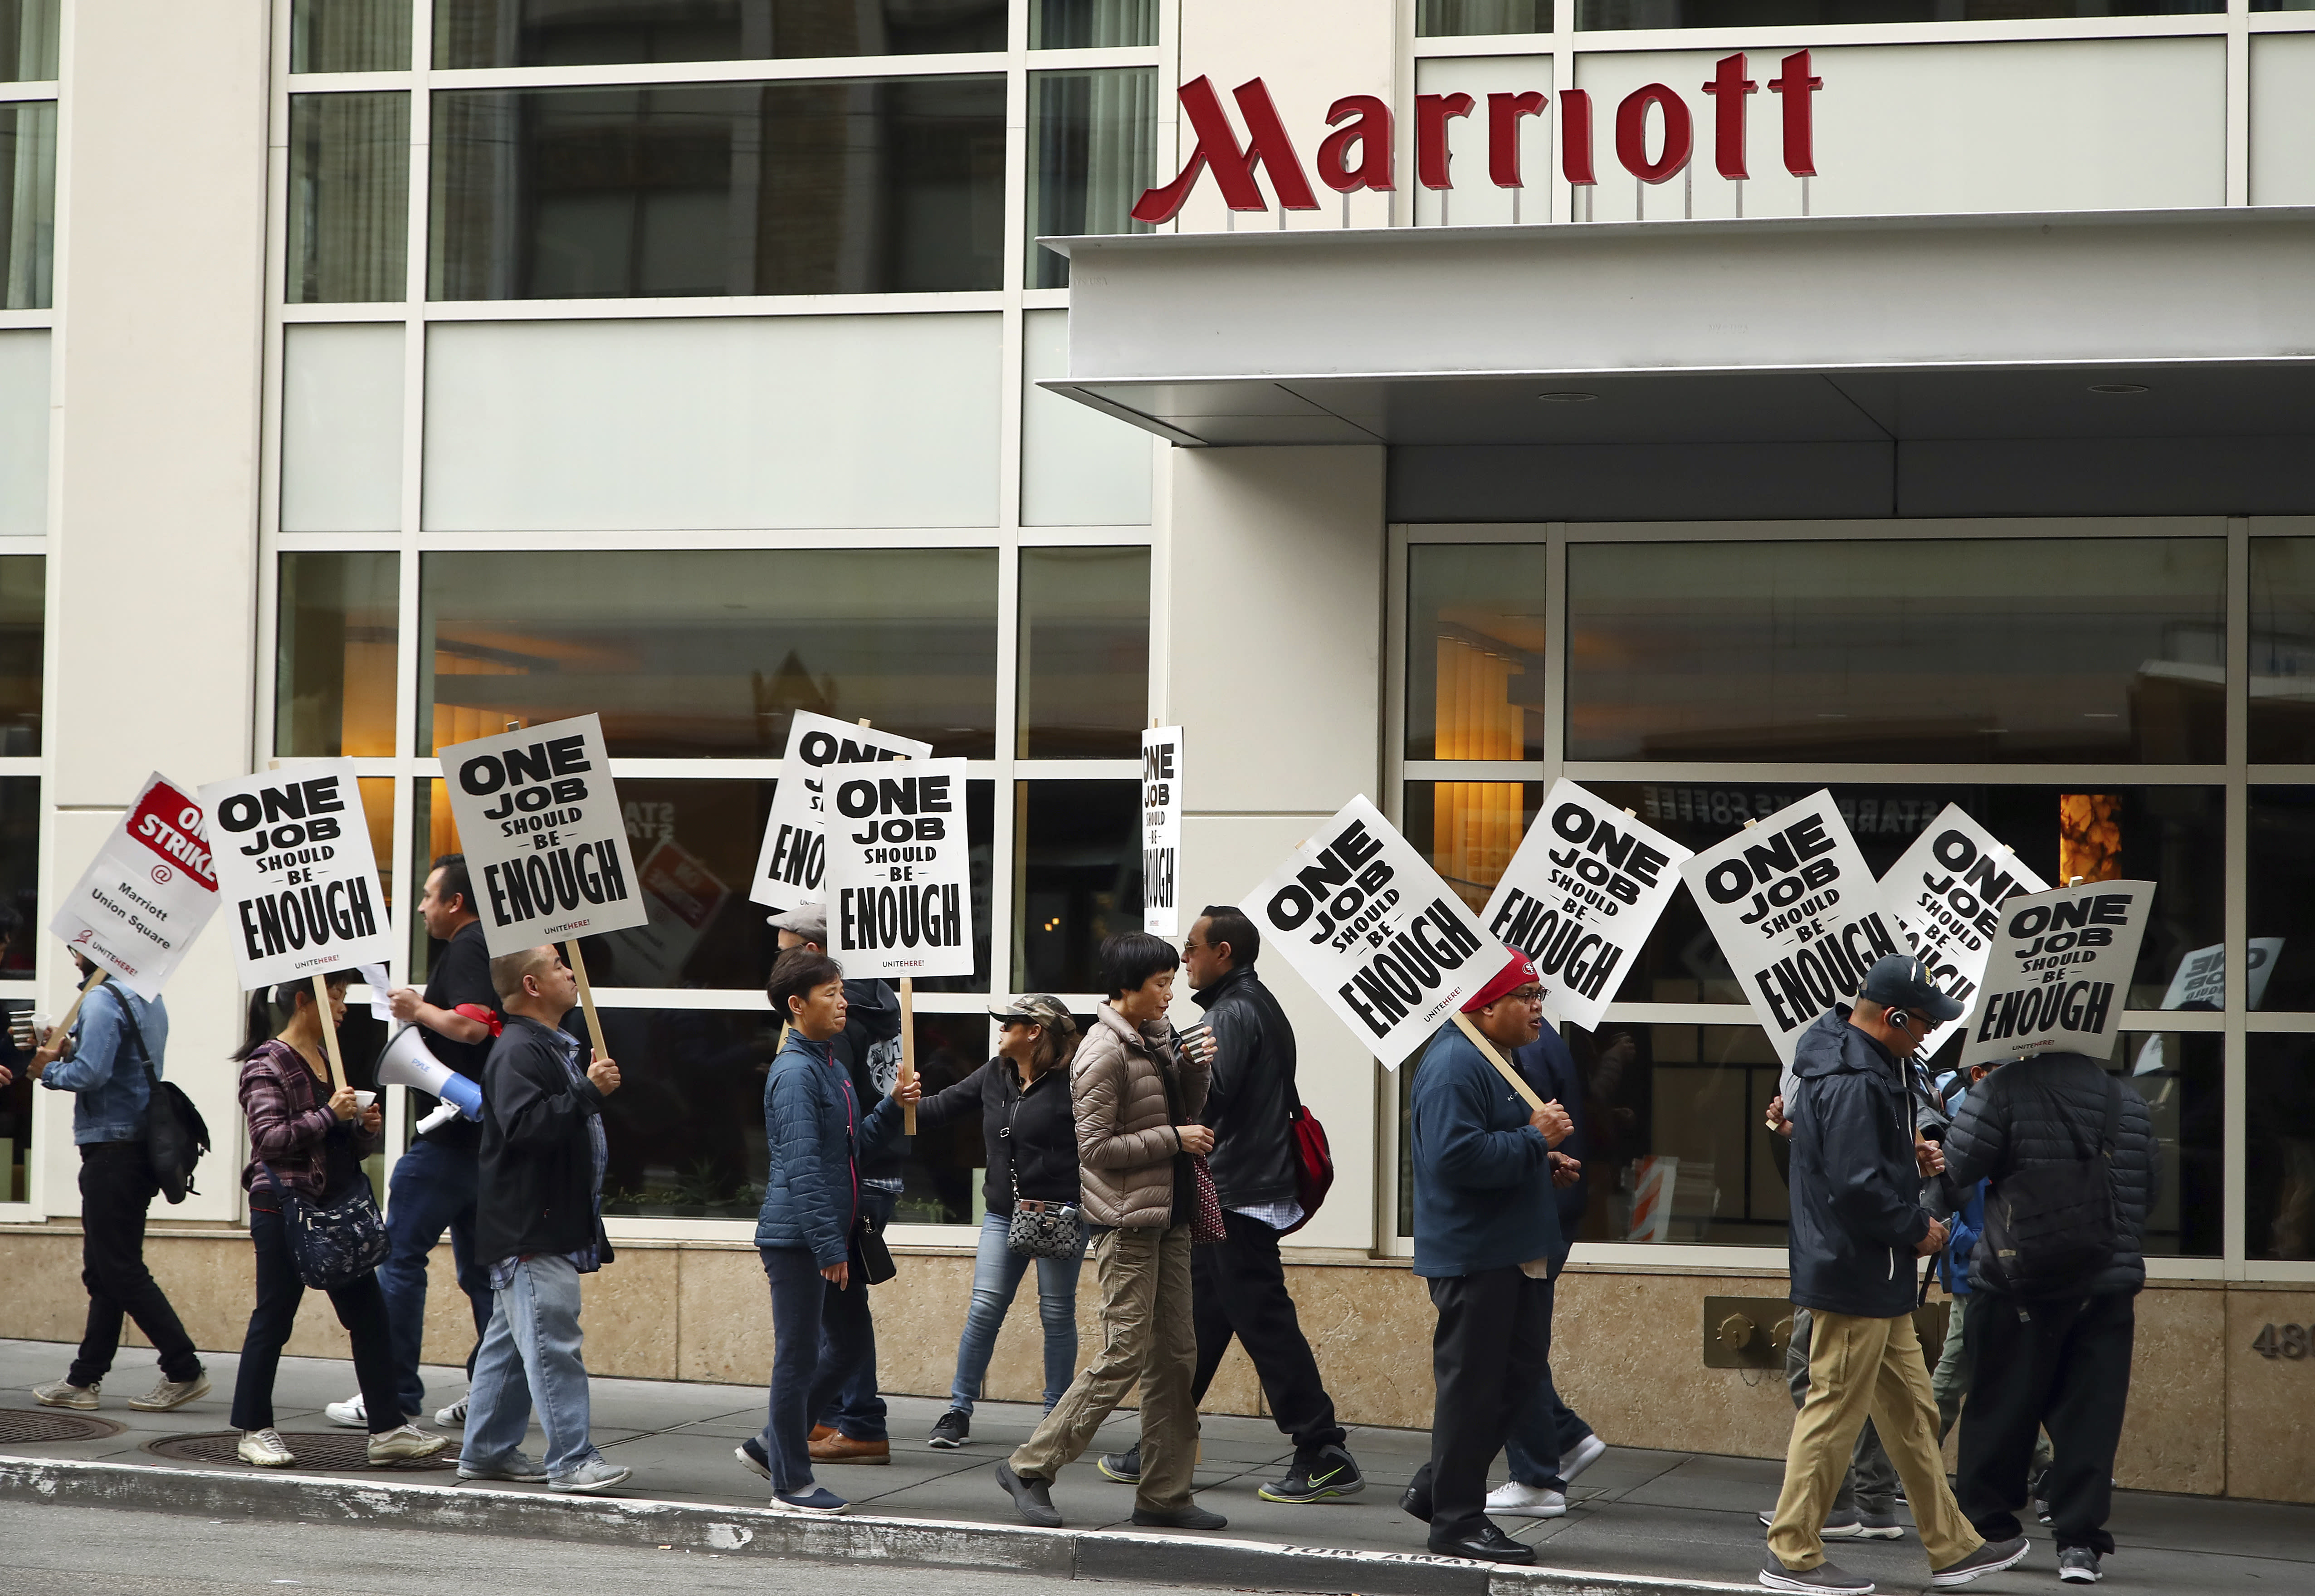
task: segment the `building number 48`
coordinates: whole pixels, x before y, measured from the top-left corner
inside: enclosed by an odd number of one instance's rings
[[[2252,1350],[2269,1359],[2281,1357],[2296,1360],[2307,1358],[2315,1342],[2315,1327],[2289,1323],[2279,1327],[2270,1323],[2266,1326],[2252,1343]]]

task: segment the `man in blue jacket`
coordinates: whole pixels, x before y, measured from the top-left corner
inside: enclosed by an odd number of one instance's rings
[[[1486,1516],[1486,1474],[1508,1435],[1513,1414],[1548,1375],[1552,1260],[1562,1251],[1549,1152],[1573,1129],[1567,1113],[1554,1102],[1534,1111],[1459,1026],[1441,1030],[1416,1067],[1411,1102],[1411,1157],[1415,1187],[1415,1274],[1425,1279],[1438,1315],[1433,1343],[1435,1392],[1432,1455],[1401,1500],[1407,1512],[1430,1522],[1429,1549],[1448,1556],[1512,1564],[1533,1563],[1533,1548],[1507,1536]],[[1531,962],[1517,953],[1463,1008],[1478,1032],[1506,1055],[1534,1042],[1541,1024],[1541,987]]]

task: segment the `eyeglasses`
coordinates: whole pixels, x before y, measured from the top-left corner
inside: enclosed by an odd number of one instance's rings
[[[1543,993],[1539,984],[1531,984],[1513,989],[1508,996],[1515,1000],[1530,1006],[1539,1006],[1543,998]]]

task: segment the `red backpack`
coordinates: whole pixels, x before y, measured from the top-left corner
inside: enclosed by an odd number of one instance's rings
[[[1303,1211],[1301,1219],[1280,1234],[1288,1235],[1308,1224],[1322,1205],[1335,1179],[1335,1168],[1326,1133],[1312,1113],[1299,1103],[1289,1113],[1296,1156],[1296,1201]]]

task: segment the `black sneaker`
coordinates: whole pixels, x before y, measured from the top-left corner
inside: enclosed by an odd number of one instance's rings
[[[1278,1482],[1261,1485],[1256,1494],[1262,1500],[1288,1503],[1308,1503],[1357,1494],[1366,1482],[1350,1454],[1341,1446],[1328,1445],[1306,1451],[1299,1448],[1287,1476]]]
[[[970,1416],[959,1410],[952,1409],[945,1412],[936,1423],[927,1442],[931,1448],[941,1450],[953,1450],[964,1444],[969,1438]]]
[[[1224,1515],[1204,1509],[1191,1502],[1179,1508],[1169,1510],[1149,1509],[1137,1505],[1131,1513],[1131,1522],[1138,1527],[1168,1528],[1202,1530],[1218,1530],[1227,1528],[1228,1521]]]
[[[758,1438],[750,1437],[735,1449],[735,1457],[749,1469],[766,1480],[772,1479],[767,1456]]]
[[[1039,1477],[1019,1476],[1007,1462],[999,1462],[995,1472],[996,1482],[1012,1499],[1017,1512],[1024,1521],[1036,1527],[1061,1528],[1064,1521],[1050,1501],[1050,1482]]]
[[[1933,1571],[1932,1584],[1938,1588],[1948,1588],[1967,1583],[1980,1577],[2009,1568],[2025,1557],[2030,1548],[2030,1541],[2023,1536],[2001,1541],[1986,1543],[1967,1556],[1943,1568]]]
[[[1828,1562],[1806,1571],[1791,1571],[1772,1557],[1759,1572],[1758,1583],[1770,1590],[1814,1593],[1820,1596],[1871,1596],[1876,1588],[1872,1581],[1849,1574]]]
[[[1097,1470],[1104,1476],[1118,1483],[1138,1485],[1140,1479],[1141,1468],[1138,1442],[1123,1453],[1102,1455],[1097,1461]]]

